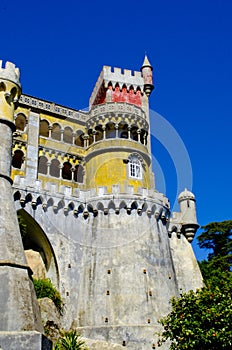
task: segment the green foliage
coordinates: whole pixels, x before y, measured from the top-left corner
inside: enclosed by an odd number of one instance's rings
[[[18,220],[20,231],[22,238],[24,238],[27,234],[27,226],[26,222],[20,213],[17,213]]]
[[[170,350],[182,350],[186,349],[199,350],[232,350],[232,333],[231,329],[232,319],[232,274],[231,270],[232,256],[231,241],[232,243],[232,221],[225,221],[217,223],[211,223],[203,227],[204,231],[198,238],[200,247],[212,250],[208,255],[208,259],[199,263],[200,268],[205,282],[205,287],[195,292],[191,291],[187,293],[182,294],[180,298],[172,298],[170,302],[173,310],[165,317],[158,322],[165,327],[159,338],[158,345],[168,340],[171,341]]]
[[[220,258],[224,259],[224,265],[227,261],[227,269],[229,270],[231,266],[232,262],[232,219],[227,221],[219,222],[212,222],[205,226],[203,226],[204,232],[197,237],[200,248],[206,248],[212,251],[208,254],[208,259],[209,261],[214,258]]]
[[[87,350],[87,347],[85,346],[85,342],[81,339],[79,334],[78,334],[76,330],[70,330],[72,331],[67,331],[63,332],[63,334],[58,340],[55,344],[54,349],[55,350]]]
[[[220,286],[209,286],[195,292],[191,291],[182,295],[179,299],[175,298],[171,298],[172,311],[164,318],[159,321],[164,327],[163,333],[161,334],[160,343],[165,342],[168,338],[171,342],[170,350],[183,350],[181,349],[207,350],[232,349],[232,334],[231,330],[232,318],[232,299],[231,295],[232,283],[231,277],[226,280],[222,280]]]
[[[59,292],[57,290],[53,285],[49,278],[43,279],[34,279],[33,277],[33,281],[36,294],[37,298],[43,298],[47,297],[51,299],[54,303],[60,313],[61,314],[62,314],[63,308],[63,302]]]

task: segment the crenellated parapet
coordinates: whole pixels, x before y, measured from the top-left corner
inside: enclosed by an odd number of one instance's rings
[[[139,188],[135,193],[133,186],[125,186],[123,194],[119,185],[113,185],[110,193],[104,185],[96,189],[84,190],[49,182],[43,187],[42,181],[37,180],[35,184],[34,188],[27,188],[24,177],[16,177],[14,185],[14,196],[15,200],[20,202],[21,207],[25,207],[26,203],[30,203],[35,210],[38,205],[42,205],[43,210],[47,210],[51,206],[55,212],[58,210],[63,210],[64,214],[82,215],[86,219],[90,214],[96,216],[100,210],[106,215],[110,212],[117,214],[124,210],[129,215],[136,212],[139,216],[145,213],[149,216],[153,216],[157,219],[167,221],[170,215],[169,200],[162,194],[153,190],[149,190],[145,188]]]
[[[14,64],[10,62],[6,62],[5,67],[2,66],[2,61],[0,61],[0,118],[12,124],[13,122],[13,116],[15,108],[21,94],[21,86],[19,81],[20,75],[19,70]]]
[[[5,67],[3,67],[3,62],[4,61],[0,60],[0,79],[3,80],[7,80],[15,84],[19,87],[21,87],[20,80],[20,73],[19,68],[16,67],[14,63],[7,61],[5,65]]]
[[[98,104],[103,103],[105,99],[110,102],[116,98],[115,102],[121,102],[117,98],[123,98],[123,96],[130,98],[129,91],[133,90],[133,94],[131,91],[131,103],[141,105],[141,101],[140,103],[138,95],[136,101],[136,91],[143,92],[143,87],[144,81],[142,77],[141,72],[128,70],[126,69],[122,70],[121,68],[113,68],[109,66],[104,66],[93,91],[89,101],[90,106]],[[109,93],[114,94],[112,91],[115,91],[115,97],[107,97],[107,91],[110,86]]]

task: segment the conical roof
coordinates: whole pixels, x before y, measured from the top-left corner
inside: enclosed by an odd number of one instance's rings
[[[145,55],[144,59],[141,69],[145,67],[150,67],[153,71],[153,68],[150,63],[146,54]]]

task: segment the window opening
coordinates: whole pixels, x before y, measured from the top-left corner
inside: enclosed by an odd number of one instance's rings
[[[129,176],[133,178],[140,179],[142,178],[142,168],[140,160],[135,156],[133,156],[129,161]]]

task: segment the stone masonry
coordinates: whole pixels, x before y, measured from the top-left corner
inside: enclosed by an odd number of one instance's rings
[[[156,338],[155,333],[160,329],[157,321],[169,311],[169,301],[172,296],[179,296],[181,292],[202,287],[202,278],[191,246],[191,242],[198,227],[196,215],[195,196],[185,189],[179,196],[180,213],[170,213],[169,200],[155,189],[152,171],[149,126],[149,96],[153,89],[152,68],[146,56],[141,71],[133,72],[104,66],[92,93],[88,112],[79,111],[26,95],[21,95],[17,108],[11,112],[16,130],[13,136],[12,163],[11,177],[13,181],[15,208],[27,225],[27,235],[22,239],[27,256],[34,256],[33,251],[41,256],[41,269],[60,291],[65,304],[65,310],[61,321],[63,329],[76,328],[89,340],[89,344],[103,344],[112,348],[125,348],[133,350],[146,350],[154,348]],[[15,212],[11,202],[9,174],[10,164],[5,172],[1,169],[3,175],[0,179],[4,184],[1,188],[8,188],[6,192],[2,191],[0,201],[10,204],[1,206],[7,225],[17,226]],[[20,273],[29,274],[24,256],[17,227],[17,244],[14,249],[11,239],[3,250],[16,263],[23,266]],[[0,148],[1,158],[10,161],[11,135],[12,126],[4,122],[1,131],[5,139]],[[4,92],[1,90],[1,112],[4,117]],[[3,264],[2,273],[6,274],[11,267]],[[14,296],[16,291],[9,287]],[[12,303],[11,310],[15,307]]]

